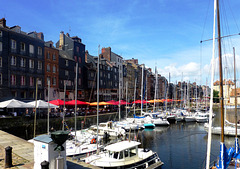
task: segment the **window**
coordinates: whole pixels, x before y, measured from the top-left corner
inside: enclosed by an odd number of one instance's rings
[[[2,73],[0,73],[0,85],[2,85]]]
[[[21,58],[20,63],[20,67],[25,67],[26,61],[26,59],[25,58]]]
[[[68,76],[69,74],[69,73],[66,69],[65,71],[65,76]]]
[[[77,45],[76,50],[77,54],[79,51],[79,47]]]
[[[68,60],[65,60],[65,65],[68,66]]]
[[[15,91],[11,91],[11,93],[13,97],[17,97],[17,92]]]
[[[110,79],[110,73],[108,73],[108,79]]]
[[[23,53],[25,50],[25,43],[21,42],[20,45],[20,49]]]
[[[118,156],[119,152],[114,152],[113,157],[113,158],[118,159]]]
[[[11,56],[11,64],[12,66],[16,66],[16,56]]]
[[[29,68],[32,68],[33,70],[34,66],[34,60],[30,59],[29,62]]]
[[[50,72],[50,64],[47,64],[47,72]]]
[[[25,76],[21,76],[21,86],[25,86]]]
[[[50,52],[48,50],[47,55],[47,59],[50,59]]]
[[[42,86],[42,79],[38,79],[37,84],[40,86]]]
[[[11,40],[11,49],[16,49],[16,41],[12,39]]]
[[[79,63],[82,63],[82,60],[80,56],[79,59]]]
[[[38,47],[38,56],[42,56],[42,48],[40,47]]]
[[[0,53],[2,50],[2,42],[0,42]]]
[[[56,77],[53,77],[52,80],[53,85],[56,85]]]
[[[80,77],[78,81],[79,85],[81,85],[81,79]]]
[[[30,44],[29,47],[29,52],[30,54],[34,54],[34,46]]]
[[[2,37],[2,33],[3,34],[1,30],[0,32],[0,37]]]
[[[54,54],[52,56],[54,61],[55,59],[56,61],[56,55]]]
[[[119,159],[123,159],[123,151],[121,151],[119,155]]]
[[[32,77],[31,76],[29,80],[30,82],[30,86],[34,86],[34,78]]]
[[[16,75],[11,75],[11,82],[10,80],[11,85],[16,85]]]
[[[23,91],[21,93],[21,98],[26,98],[26,93],[27,92]]]
[[[30,98],[34,98],[34,93],[35,95],[34,91],[30,91]]]
[[[56,67],[57,66],[53,65],[53,73],[56,73]]]
[[[81,74],[81,67],[79,67],[79,74]]]
[[[41,70],[42,70],[42,61],[38,61],[38,69]]]
[[[136,154],[136,148],[131,148],[130,151],[130,157],[137,155]]]

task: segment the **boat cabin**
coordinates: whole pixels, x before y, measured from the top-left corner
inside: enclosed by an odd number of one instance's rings
[[[134,141],[121,141],[123,142],[116,143],[105,147],[106,156],[109,158],[114,159],[121,160],[119,159],[131,158],[135,156],[138,156],[138,145],[142,144],[141,143]]]

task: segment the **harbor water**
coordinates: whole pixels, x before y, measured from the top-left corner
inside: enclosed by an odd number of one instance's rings
[[[204,123],[188,122],[190,123],[182,122],[177,122],[179,123],[172,124],[168,127],[157,127],[152,130],[144,130],[139,136],[145,148],[151,149],[157,152],[160,158],[164,163],[161,169],[201,169],[205,168],[206,163],[207,141],[207,133],[204,129]],[[214,160],[216,162],[219,156],[220,148],[220,135],[212,135],[211,158],[211,163],[214,164]],[[220,113],[218,109],[213,112],[217,115],[213,120],[213,126],[220,126]],[[225,143],[227,147],[234,146],[234,137],[225,137]],[[231,118],[233,114],[234,110],[229,110],[227,117],[227,119]]]

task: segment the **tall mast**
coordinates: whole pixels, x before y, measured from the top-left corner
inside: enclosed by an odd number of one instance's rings
[[[141,117],[142,115],[143,101],[143,79],[144,69],[144,65],[142,65],[142,77],[141,90]]]
[[[135,104],[136,92],[136,87],[137,77],[135,77],[134,91],[134,116],[135,114],[135,108],[136,102]]]
[[[100,68],[99,70],[100,58],[100,44],[98,47],[98,55],[97,70],[97,137],[96,142],[97,140],[97,151],[98,149],[98,136],[99,130],[98,126],[99,122],[99,72]]]
[[[128,96],[127,98],[128,92],[128,80],[126,83],[126,119],[128,114],[127,112],[127,108]]]
[[[77,109],[77,83],[78,75],[77,77],[78,67],[78,63],[76,60],[76,72],[75,87],[75,142],[76,144],[76,140],[77,136],[76,138],[77,124],[77,114],[76,116],[77,112],[76,113]]]
[[[146,75],[146,113],[148,111],[147,106],[147,72]]]
[[[155,87],[154,100],[153,112],[155,112],[155,101],[157,97],[157,84],[158,78],[157,71],[157,67],[155,67]]]
[[[233,48],[234,63],[234,79],[235,91],[235,95],[234,93],[235,97],[235,137],[237,143],[237,93],[236,89],[237,91],[236,84],[236,71],[235,56],[235,48]],[[239,153],[237,152],[238,150],[238,148],[236,146],[236,153]]]
[[[217,0],[217,23],[218,39],[218,47],[219,63],[219,71],[220,87],[220,98],[221,114],[221,129],[222,127],[221,134],[221,142],[224,143],[224,120],[225,122],[224,115],[224,104],[223,100],[224,102],[223,91],[223,83],[222,66],[222,59],[221,42],[221,37],[220,22],[219,5],[219,0]]]
[[[213,42],[212,55],[211,68],[212,66],[211,75],[211,92],[210,103],[209,116],[209,120],[208,137],[207,152],[206,165],[206,169],[209,169],[210,163],[210,156],[211,148],[211,144],[212,138],[211,140],[212,134],[212,122],[213,106],[213,88],[214,72],[214,64],[215,54],[214,56],[215,52],[215,28],[216,18],[215,20],[216,16],[216,7],[217,5],[216,0],[214,0],[214,12],[213,29]]]
[[[121,119],[121,106],[120,99],[121,101],[121,96],[120,89],[121,91],[120,82],[120,65],[119,68],[119,106],[118,104],[119,108],[119,123]]]

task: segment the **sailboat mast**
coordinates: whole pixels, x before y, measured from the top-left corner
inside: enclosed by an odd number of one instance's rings
[[[157,84],[158,78],[157,71],[157,67],[155,67],[155,87],[154,100],[153,112],[155,112],[155,105],[157,97]]]
[[[98,136],[99,130],[98,126],[99,122],[99,71],[100,57],[100,44],[98,47],[98,55],[97,70],[97,140],[96,138],[97,144],[97,150],[98,148]]]
[[[134,116],[135,114],[135,108],[136,102],[135,104],[136,92],[136,87],[137,77],[135,77],[134,91]]]
[[[144,65],[142,65],[142,77],[141,90],[141,117],[142,115],[143,101],[143,79],[144,75],[143,77],[144,69]]]
[[[119,106],[118,104],[119,110],[119,123],[121,119],[121,102],[120,104],[121,97],[120,99],[121,95],[120,90],[121,89],[120,82],[120,66],[119,69]]]
[[[77,72],[78,68],[78,63],[76,60],[76,72],[75,87],[75,143],[76,141],[77,136],[76,138],[77,124],[77,114],[76,116],[77,112],[77,81],[78,77],[77,74],[78,70]]]
[[[234,62],[234,78],[235,92],[234,94],[235,98],[235,136],[237,139],[237,93],[236,89],[237,91],[236,84],[236,72],[235,57],[235,49],[233,46],[233,50]]]
[[[219,5],[219,0],[217,0],[217,23],[218,39],[218,47],[219,63],[219,71],[220,87],[220,99],[221,115],[221,142],[224,143],[224,123],[225,119],[224,118],[224,104],[223,100],[224,102],[223,91],[223,83],[222,66],[222,59],[221,42],[221,37],[220,22]]]
[[[128,114],[127,112],[127,108],[128,96],[127,98],[128,92],[128,82],[126,82],[126,119]]]
[[[212,66],[211,75],[211,90],[210,101],[209,118],[209,122],[208,135],[207,152],[206,165],[206,169],[209,169],[210,163],[211,146],[212,136],[212,122],[213,106],[213,88],[214,72],[214,66],[215,60],[214,62],[215,56],[215,40],[213,40],[212,57],[211,66],[212,64],[211,68]],[[216,16],[216,7],[217,5],[216,0],[214,0],[214,12],[213,29],[213,39],[215,39],[215,32],[216,18],[215,20]]]

